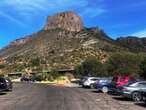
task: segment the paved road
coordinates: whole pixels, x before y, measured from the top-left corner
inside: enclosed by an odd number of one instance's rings
[[[71,88],[55,86],[50,86],[41,84],[21,83],[16,83],[18,84],[14,84],[14,88],[13,92],[9,92],[6,94],[4,94],[0,95],[0,110],[144,110],[146,109],[145,106],[134,105],[132,101],[125,101],[125,99],[120,99],[122,98],[115,97],[105,94],[94,92],[93,90],[78,88]]]

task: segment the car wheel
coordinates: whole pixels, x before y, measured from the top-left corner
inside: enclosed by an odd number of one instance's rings
[[[90,86],[91,89],[94,89],[94,85],[92,83]]]
[[[102,91],[103,93],[107,93],[108,91],[108,87],[104,86],[103,88],[102,86]]]
[[[132,95],[132,99],[136,102],[140,102],[142,99],[142,97],[140,93],[138,92],[133,92]]]

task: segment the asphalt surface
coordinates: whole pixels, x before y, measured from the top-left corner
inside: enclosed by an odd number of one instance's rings
[[[95,90],[79,88],[77,87],[71,88],[73,87],[68,87],[54,86],[41,84],[23,83],[16,83],[12,92],[8,92],[5,94],[1,94],[0,97],[0,110],[146,110],[146,106],[144,105],[139,104],[139,105],[134,104],[131,100],[120,98],[122,97],[113,96],[97,92]]]

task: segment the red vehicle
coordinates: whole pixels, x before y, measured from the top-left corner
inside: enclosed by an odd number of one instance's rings
[[[135,81],[135,78],[134,78],[129,75],[128,74],[122,77],[118,72],[114,77],[113,80],[114,83],[115,81],[115,86],[116,88],[124,85],[130,82],[131,81]]]
[[[127,75],[123,77],[123,80],[122,78],[120,82],[117,82],[116,87],[122,86],[128,83],[130,79],[129,75]]]

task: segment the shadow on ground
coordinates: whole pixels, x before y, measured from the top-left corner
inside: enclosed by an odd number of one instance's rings
[[[1,94],[0,92],[0,97],[2,95],[6,95],[7,93],[2,92]]]
[[[94,93],[102,93],[102,91],[96,90],[91,91]]]
[[[145,108],[146,108],[146,103],[136,103],[134,104]]]
[[[114,99],[120,101],[134,101],[132,99],[123,97],[111,97]]]

